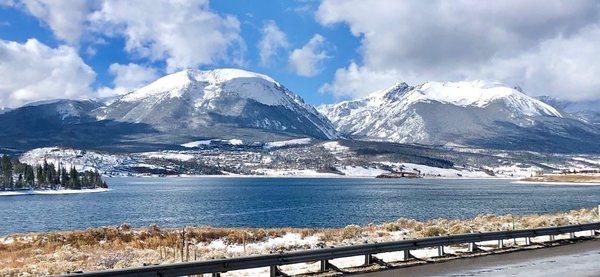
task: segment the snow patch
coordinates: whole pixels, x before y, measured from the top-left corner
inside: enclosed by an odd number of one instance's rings
[[[206,146],[211,144],[212,140],[200,140],[198,141],[194,141],[182,144],[181,145],[182,147],[191,148],[196,148],[202,146]]]
[[[298,139],[294,139],[282,141],[269,142],[265,144],[264,148],[270,149],[271,148],[275,148],[289,146],[310,144],[311,140],[311,138],[300,138]]]
[[[349,147],[343,146],[338,143],[340,142],[334,141],[330,142],[326,142],[320,145],[322,146],[326,149],[330,151],[335,153],[340,152],[344,152],[349,150]]]
[[[105,188],[97,188],[93,189],[86,189],[76,190],[70,189],[48,190],[31,190],[9,191],[0,191],[0,196],[8,196],[31,195],[53,195],[72,194],[93,193],[102,192],[106,192],[110,190]]]
[[[389,173],[390,173],[390,171],[377,168],[370,167],[352,166],[345,166],[341,167],[336,168],[346,176],[361,177],[375,177],[382,174]]]

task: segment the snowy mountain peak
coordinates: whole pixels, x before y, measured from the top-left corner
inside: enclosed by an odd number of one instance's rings
[[[191,77],[198,81],[205,81],[211,83],[220,83],[240,78],[256,78],[265,80],[269,82],[274,83],[280,85],[275,80],[268,76],[261,74],[253,72],[240,69],[228,68],[224,68],[222,69],[218,69],[203,71],[192,69],[185,70],[188,74]]]
[[[488,82],[479,80],[473,81],[445,82],[428,82],[416,87],[414,91],[421,97],[414,97],[421,101],[435,101],[464,107],[471,106],[482,108],[499,101],[503,101],[507,108],[512,109],[514,113],[532,116],[538,116],[540,115],[562,117],[561,113],[553,107],[534,98],[527,96],[521,91],[498,82]]]
[[[501,83],[477,80],[473,81],[447,82],[428,82],[415,86],[410,86],[405,83],[398,83],[388,88],[373,93],[364,98],[319,107],[319,111],[327,117],[340,132],[359,138],[392,141],[443,144],[449,143],[468,144],[474,141],[484,141],[484,137],[502,136],[497,133],[502,128],[517,128],[509,132],[523,132],[527,128],[534,128],[540,122],[560,121],[565,124],[569,124],[562,121],[564,117],[556,108],[531,97],[516,89]]]
[[[332,125],[311,106],[305,103],[301,97],[290,91],[270,77],[261,74],[238,69],[227,69],[202,70],[188,69],[165,76],[148,85],[121,97],[97,112],[97,118],[148,124],[158,129],[173,132],[175,128],[186,129],[191,134],[204,137],[218,137],[237,138],[232,131],[210,127],[220,124],[244,133],[258,133],[254,130],[247,130],[242,128],[259,129],[278,132],[282,134],[307,135],[322,138],[334,138],[338,136]]]
[[[285,93],[281,93],[280,89],[281,85],[273,79],[265,75],[239,69],[233,69],[228,68],[203,71],[195,69],[188,69],[162,77],[146,86],[123,96],[118,100],[126,102],[133,102],[145,99],[153,99],[157,100],[173,98],[180,98],[185,96],[196,99],[201,102],[218,97],[222,94],[234,95],[244,98],[252,99],[267,105],[286,105]]]

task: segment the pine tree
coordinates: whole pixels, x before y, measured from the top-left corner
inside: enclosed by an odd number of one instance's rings
[[[66,170],[63,166],[60,170],[60,183],[63,188],[70,188],[70,183],[68,175]]]
[[[29,165],[26,165],[24,176],[25,182],[28,187],[33,188],[35,184],[35,178],[34,174],[33,167]]]
[[[71,182],[71,185],[72,189],[81,189],[81,183],[78,175],[79,175],[75,167],[71,167],[70,173],[69,174],[69,178]]]
[[[36,165],[36,168],[35,168],[37,184],[36,186],[37,188],[41,188],[44,184],[45,180],[45,177],[43,169],[40,165]]]
[[[4,154],[1,160],[2,164],[1,165],[2,178],[0,181],[2,183],[2,187],[5,189],[12,189],[13,187],[13,167],[12,162],[9,156]]]

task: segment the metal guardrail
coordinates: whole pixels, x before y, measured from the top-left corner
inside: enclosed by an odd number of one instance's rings
[[[443,256],[443,246],[469,243],[469,250],[476,250],[476,242],[499,240],[499,247],[503,247],[503,239],[526,238],[526,244],[530,244],[530,238],[548,235],[552,238],[556,235],[569,233],[573,239],[573,232],[592,231],[592,236],[600,227],[600,222],[586,224],[532,229],[477,233],[388,242],[328,248],[263,255],[195,262],[189,262],[161,265],[154,265],[142,267],[71,274],[66,276],[106,277],[111,276],[177,276],[210,273],[216,276],[223,272],[263,267],[270,267],[271,276],[279,276],[280,272],[277,266],[291,264],[320,261],[322,270],[328,270],[328,261],[333,259],[356,256],[365,256],[365,264],[370,264],[373,260],[371,255],[380,253],[404,251],[406,257],[410,257],[410,250],[433,247],[438,247],[439,254]]]

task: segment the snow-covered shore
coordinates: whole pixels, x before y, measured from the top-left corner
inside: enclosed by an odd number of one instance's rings
[[[75,190],[71,189],[49,190],[31,190],[9,191],[0,191],[0,196],[8,196],[31,195],[53,195],[70,194],[93,193],[102,192],[106,192],[110,190],[106,188],[97,188],[93,189],[87,189]]]

